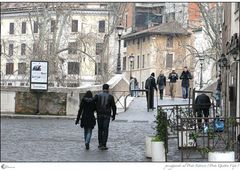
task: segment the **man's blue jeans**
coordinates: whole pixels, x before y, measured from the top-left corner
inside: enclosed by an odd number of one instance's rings
[[[186,87],[182,87],[182,97],[185,99],[189,98],[188,97],[188,86]]]
[[[92,134],[92,128],[84,128],[84,134],[85,144],[90,144],[90,142]]]
[[[109,124],[110,120],[110,116],[98,116],[97,120],[98,124],[98,135],[99,145],[101,145],[106,146],[106,145],[108,138]]]

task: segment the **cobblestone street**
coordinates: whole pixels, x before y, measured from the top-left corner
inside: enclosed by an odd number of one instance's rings
[[[144,140],[146,135],[152,131],[148,123],[132,123],[116,121],[117,122],[111,122],[110,127],[110,131],[108,143],[109,150],[103,151],[98,150],[97,133],[97,126],[93,131],[93,135],[89,152],[85,150],[83,135],[83,130],[79,126],[75,126],[73,120],[59,119],[52,119],[48,120],[44,119],[7,119],[3,118],[1,125],[1,161],[148,161],[144,155]]]
[[[109,150],[103,151],[98,150],[97,129],[97,125],[94,129],[91,143],[89,151],[85,150],[83,135],[83,129],[74,124],[74,119],[66,119],[62,118],[60,119],[50,118],[46,119],[34,118],[1,118],[1,161],[42,161],[40,162],[49,161],[78,161],[76,162],[85,161],[152,161],[149,159],[145,158],[145,137],[155,132],[152,129],[154,117],[156,110],[148,112],[145,107],[145,98],[135,98],[127,112],[119,113],[116,118],[116,121],[110,122],[110,128],[108,144]],[[177,100],[173,101],[166,99],[159,104],[182,103],[187,101]],[[140,109],[139,106],[143,106]]]

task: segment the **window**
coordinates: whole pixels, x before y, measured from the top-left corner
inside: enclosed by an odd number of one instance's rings
[[[68,50],[68,54],[77,54],[77,42],[69,42],[68,45],[69,49]]]
[[[14,34],[14,23],[10,23],[9,28],[9,34]]]
[[[99,22],[99,33],[104,33],[105,31],[105,22],[106,21],[102,20],[100,21]]]
[[[140,39],[138,37],[137,42],[138,50],[140,47]]]
[[[18,73],[19,75],[27,73],[26,72],[26,63],[18,63]]]
[[[140,56],[137,56],[137,68],[141,67],[140,66]]]
[[[26,34],[26,22],[22,22],[22,34]]]
[[[126,68],[126,57],[123,57],[123,68],[122,68],[125,72]]]
[[[13,74],[14,66],[14,64],[12,63],[6,63],[6,75],[8,75]]]
[[[48,48],[49,46],[48,53],[49,54],[53,54],[54,47],[52,42],[50,42]]]
[[[38,33],[38,22],[36,21],[34,21],[34,26],[33,30],[34,28],[34,33]]]
[[[145,42],[145,36],[143,39],[143,42]]]
[[[127,42],[128,41],[124,40],[124,47],[127,47]]]
[[[96,43],[96,55],[101,55],[103,51],[103,43]]]
[[[170,48],[173,47],[173,36],[168,36],[167,38],[167,42],[166,46]]]
[[[135,39],[133,39],[133,46],[135,43]]]
[[[100,8],[107,8],[107,4],[100,4]]]
[[[72,32],[78,32],[78,20],[72,20]]]
[[[13,56],[13,44],[9,44],[9,56]]]
[[[145,55],[143,55],[142,58],[142,68],[144,68],[145,59]]]
[[[33,50],[32,48],[33,52],[32,51],[33,55],[36,55],[38,50],[37,45],[37,43],[35,41],[33,44]]]
[[[68,62],[68,74],[79,74],[79,62]]]
[[[127,32],[128,24],[128,15],[126,13],[125,18],[125,29]]]
[[[172,68],[173,60],[173,54],[167,54],[166,57],[166,67],[168,68]]]
[[[24,43],[22,44],[21,45],[21,55],[26,55],[26,44]]]
[[[56,21],[55,20],[51,20],[51,32],[54,32],[56,28]]]
[[[101,73],[101,63],[95,63],[95,75],[100,75]]]

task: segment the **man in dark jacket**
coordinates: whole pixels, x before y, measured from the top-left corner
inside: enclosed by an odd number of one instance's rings
[[[175,71],[175,68],[173,68],[171,73],[169,74],[168,79],[170,79],[170,84],[169,82],[170,89],[169,87],[170,93],[170,95],[173,100],[174,100],[176,91],[176,82],[178,79],[178,75]]]
[[[181,75],[180,78],[182,81],[182,93],[183,99],[187,99],[188,97],[189,80],[190,79],[192,79],[192,76],[190,72],[189,72],[187,67],[184,67],[184,70]]]
[[[166,78],[162,72],[161,70],[159,77],[158,75],[157,83],[159,90],[160,96],[160,100],[163,100],[163,93],[164,89],[166,86]]]
[[[155,76],[155,73],[151,73],[151,76],[146,80],[145,85],[145,89],[149,91],[146,91],[147,102],[148,108],[149,109],[153,109],[151,110],[155,109],[154,104],[154,88],[157,91]]]
[[[197,112],[197,117],[201,118],[204,114],[204,116],[206,118],[209,116],[209,110],[211,106],[211,102],[209,96],[208,96],[205,94],[200,94],[202,95],[198,95],[195,101],[195,112]],[[201,124],[202,120],[203,119],[198,119],[198,127],[199,129],[202,128],[202,122]],[[205,123],[208,123],[208,119],[206,119],[205,119]]]
[[[115,103],[114,98],[113,96],[109,94],[109,86],[108,84],[104,84],[103,87],[103,92],[100,93],[95,96],[94,99],[96,102],[97,117],[98,127],[98,136],[99,144],[98,148],[102,150],[104,150],[108,149],[106,145],[107,144],[109,127],[110,118],[112,117],[112,121],[116,120],[115,119],[116,111],[116,107]],[[111,116],[111,109],[113,113]]]

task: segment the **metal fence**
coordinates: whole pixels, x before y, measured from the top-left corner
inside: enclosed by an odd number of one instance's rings
[[[240,117],[231,117],[227,118],[213,117],[202,118],[196,117],[189,117],[187,118],[180,118],[180,124],[181,126],[179,138],[181,151],[181,161],[187,161],[202,160],[200,159],[206,160],[208,152],[213,151],[235,151],[236,160],[239,159],[239,144],[237,138],[240,133]]]

